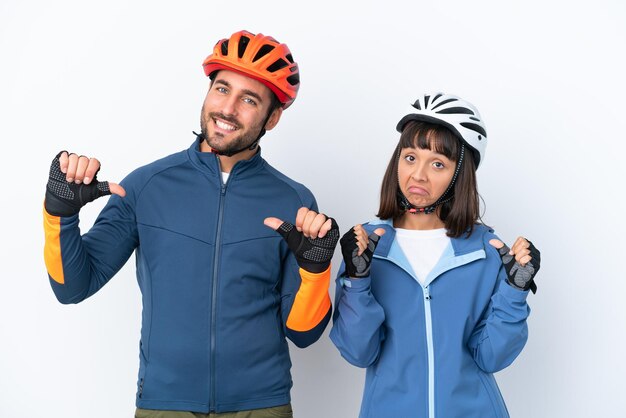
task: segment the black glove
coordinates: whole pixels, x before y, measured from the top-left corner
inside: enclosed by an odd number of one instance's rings
[[[295,228],[293,224],[285,222],[276,230],[285,240],[289,248],[294,254],[299,266],[303,269],[311,273],[321,273],[328,269],[339,237],[339,232],[338,225],[332,217],[331,220],[331,228],[323,238],[317,238],[313,239],[304,237],[304,235]]]
[[[61,216],[65,217],[77,214],[84,205],[102,196],[111,194],[109,187],[108,182],[98,182],[95,175],[90,184],[76,184],[72,182],[67,182],[65,174],[61,172],[59,158],[63,151],[61,151],[52,161],[49,174],[49,178],[46,189],[45,202],[45,208],[48,213],[54,216]]]
[[[540,267],[540,253],[529,240],[529,249],[532,260],[527,263],[523,266],[517,262],[513,256],[509,254],[510,248],[505,244],[502,248],[498,249],[499,254],[501,258],[508,277],[507,282],[514,287],[525,291],[529,289],[534,293],[536,293],[537,287],[534,281],[534,278]]]
[[[364,252],[360,255],[358,255],[359,247],[358,249],[356,236],[352,227],[348,232],[344,234],[340,241],[346,270],[347,277],[360,278],[369,276],[371,262],[374,251],[380,238],[378,235],[372,232],[368,237],[368,245]]]

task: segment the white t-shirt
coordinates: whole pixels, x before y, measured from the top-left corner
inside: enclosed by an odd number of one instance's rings
[[[427,230],[417,230],[396,228],[396,239],[414,271],[420,284],[424,285],[426,279],[433,268],[440,259],[444,251],[450,243],[450,239],[446,234],[446,228]]]
[[[222,172],[222,176],[223,184],[226,184],[228,180],[230,173],[224,172]]]

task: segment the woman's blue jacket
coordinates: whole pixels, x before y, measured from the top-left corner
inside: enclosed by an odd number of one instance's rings
[[[344,358],[355,366],[367,368],[365,386],[360,414],[361,418],[455,417],[500,418],[509,416],[493,374],[511,364],[523,348],[527,339],[527,320],[530,310],[526,302],[527,292],[515,289],[506,282],[506,276],[498,251],[488,243],[490,239],[497,238],[491,229],[483,225],[476,225],[471,235],[451,239],[451,243],[422,286],[417,280],[408,260],[395,239],[395,231],[390,221],[375,221],[364,226],[369,233],[380,226],[386,230],[375,250],[370,277],[359,279],[344,278],[344,264],[340,269],[337,280],[334,322],[330,336]]]

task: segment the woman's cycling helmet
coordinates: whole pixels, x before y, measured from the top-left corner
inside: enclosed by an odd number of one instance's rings
[[[399,121],[396,129],[401,133],[407,122],[413,120],[426,122],[445,126],[449,129],[471,149],[476,167],[484,160],[487,142],[487,136],[486,127],[477,109],[470,103],[456,96],[443,93],[437,93],[433,95],[425,95],[419,98],[413,103],[411,111]]]
[[[294,61],[289,48],[284,44],[280,43],[271,37],[260,34],[256,35],[246,31],[235,32],[229,39],[223,39],[217,42],[211,55],[206,58],[203,64],[205,74],[212,78],[215,72],[223,69],[237,72],[262,82],[274,93],[282,104],[283,109],[289,107],[296,97],[300,83],[298,65]]]

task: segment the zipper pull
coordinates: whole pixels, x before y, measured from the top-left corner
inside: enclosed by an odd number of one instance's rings
[[[425,287],[424,290],[424,296],[425,300],[431,300],[431,296],[429,292],[429,288],[427,287]]]

